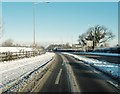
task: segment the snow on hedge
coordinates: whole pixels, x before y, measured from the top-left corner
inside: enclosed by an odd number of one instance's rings
[[[47,53],[39,56],[29,58],[25,58],[17,60],[11,61],[0,62],[0,76],[2,76],[2,80],[1,78],[0,83],[2,83],[4,85],[22,76],[22,75],[27,73],[30,72],[34,71],[35,69],[41,66],[49,61],[53,58],[55,54],[54,53],[50,53],[46,52]]]
[[[108,74],[109,74],[114,77],[118,79],[120,79],[120,74],[118,70],[120,70],[120,64],[111,63],[109,62],[101,61],[96,59],[86,58],[85,56],[81,56],[68,53],[64,53],[62,54],[66,54],[74,57],[82,61],[84,61],[84,62],[89,64],[102,71]]]

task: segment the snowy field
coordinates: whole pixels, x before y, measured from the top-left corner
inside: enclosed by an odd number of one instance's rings
[[[0,88],[3,84],[3,86],[23,76],[28,73],[32,72],[33,71],[44,64],[51,60],[54,56],[56,54],[52,53],[46,52],[46,54],[43,54],[39,56],[29,58],[25,58],[17,60],[9,61],[0,62],[0,79],[1,77],[0,82]]]
[[[0,47],[0,52],[14,52],[27,51],[32,51],[34,49],[32,48],[20,47]]]
[[[85,56],[81,56],[68,53],[64,53],[62,54],[66,54],[74,57],[88,64],[89,64],[94,67],[110,75],[115,78],[119,79],[120,81],[120,73],[119,72],[120,68],[120,64],[116,64],[108,62],[102,61],[100,61],[96,59],[86,58]]]

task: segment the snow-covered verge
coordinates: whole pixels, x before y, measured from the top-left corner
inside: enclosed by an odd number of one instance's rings
[[[83,54],[87,54],[96,55],[109,56],[120,56],[120,54],[114,53],[106,53],[100,52],[102,53],[98,52],[79,52],[77,53]],[[75,51],[75,53],[76,53],[76,52]]]
[[[100,61],[96,59],[87,58],[83,56],[76,55],[68,53],[62,53],[65,54],[75,57],[73,58],[76,58],[84,62],[85,63],[89,64],[94,67],[98,69],[103,72],[108,74],[114,78],[118,79],[119,81],[120,79],[120,73],[119,72],[120,68],[120,64],[116,64],[108,62],[102,61]]]
[[[14,82],[13,81],[18,79],[31,72],[35,70],[41,66],[42,66],[52,59],[53,58],[55,54],[53,53],[46,52],[46,54],[43,54],[39,56],[29,58],[25,58],[17,60],[12,61],[0,62],[0,78],[1,76],[0,83],[0,88],[10,83],[10,82]]]

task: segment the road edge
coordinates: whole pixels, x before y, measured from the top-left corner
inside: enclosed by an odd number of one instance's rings
[[[65,63],[65,66],[67,70],[68,80],[70,84],[71,90],[71,92],[76,93],[76,92],[80,92],[79,85],[77,83],[76,76],[75,78],[74,73],[71,67],[68,62],[69,62],[65,56],[61,55],[62,58],[64,63]]]

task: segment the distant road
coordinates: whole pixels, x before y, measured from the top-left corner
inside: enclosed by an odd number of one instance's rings
[[[90,54],[86,54],[74,53],[74,54],[87,57],[90,58],[99,59],[97,60],[106,61],[112,63],[120,64],[120,57],[110,56],[106,56],[102,55],[104,56],[100,55]]]
[[[40,91],[38,92],[71,92],[71,87],[69,83],[70,82],[67,75],[67,70],[65,66],[65,63],[70,64],[71,67],[73,71],[75,79],[76,79],[77,84],[79,87],[79,89],[81,93],[84,92],[116,92],[117,90],[111,85],[107,82],[110,79],[107,79],[103,76],[102,76],[100,72],[97,72],[93,70],[90,66],[83,63],[80,63],[80,61],[77,61],[73,58],[67,55],[63,55],[60,53],[56,53],[57,57],[56,64],[55,68],[53,69],[51,74],[47,79],[47,80]],[[69,62],[64,62],[62,61],[66,61],[61,57],[63,57]]]

